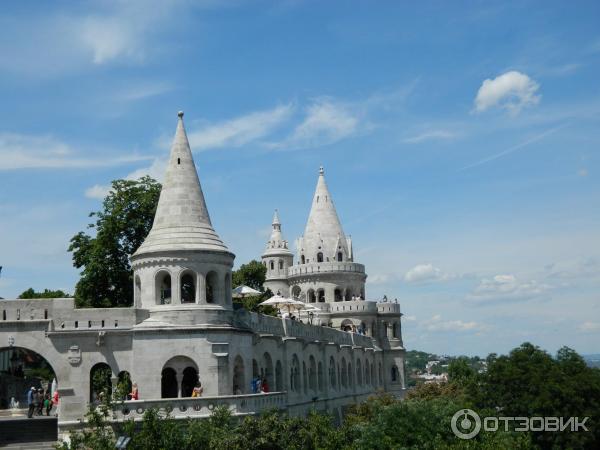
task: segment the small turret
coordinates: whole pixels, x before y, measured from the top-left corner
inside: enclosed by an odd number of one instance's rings
[[[289,250],[287,241],[285,240],[281,231],[281,224],[277,210],[275,210],[272,222],[272,230],[271,235],[267,243],[265,251],[262,256],[262,261],[267,269],[266,278],[264,285],[265,289],[270,289],[274,294],[279,293],[284,296],[289,296],[289,288],[287,280],[287,268],[293,265],[293,253]]]

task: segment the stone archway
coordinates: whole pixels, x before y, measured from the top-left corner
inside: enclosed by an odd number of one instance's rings
[[[169,359],[163,366],[161,374],[161,394],[162,398],[190,397],[196,383],[202,380],[198,380],[198,365],[189,357],[180,355]]]

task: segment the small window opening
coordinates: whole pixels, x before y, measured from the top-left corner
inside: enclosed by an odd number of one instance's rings
[[[46,308],[44,311],[44,319],[48,319],[48,311]]]
[[[92,326],[92,321],[88,321],[88,328],[91,328]]]
[[[116,319],[114,324],[115,328],[119,327],[118,326],[118,322]]]
[[[178,158],[177,161],[178,165],[180,165],[180,158]]]
[[[78,328],[78,321],[75,321],[74,323],[74,327],[77,328]]]
[[[20,309],[17,309],[17,320],[20,320]]]
[[[103,319],[101,322],[101,327],[104,328],[105,326],[105,322]]]
[[[3,320],[7,320],[6,310],[3,310]]]

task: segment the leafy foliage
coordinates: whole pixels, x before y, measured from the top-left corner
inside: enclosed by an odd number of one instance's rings
[[[95,231],[95,237],[81,231],[71,239],[69,249],[73,254],[73,263],[76,268],[82,269],[81,277],[76,286],[75,299],[78,307],[105,307],[130,306],[133,301],[133,289],[132,272],[129,262],[129,258],[143,242],[151,228],[160,193],[161,185],[150,177],[144,177],[136,181],[126,180],[116,180],[112,182],[112,189],[103,202],[103,210],[91,213],[89,217],[95,217],[97,221],[88,225],[88,228]]]
[[[269,306],[259,307],[258,304],[274,295],[269,289],[263,291],[263,287],[266,277],[267,268],[257,260],[253,260],[246,264],[242,264],[239,269],[232,272],[232,282],[234,287],[245,285],[262,292],[262,295],[251,296],[247,296],[243,298],[234,298],[233,302],[238,305],[249,311],[260,312],[267,315],[276,315],[276,309]]]
[[[61,290],[53,290],[45,289],[41,292],[36,292],[33,288],[29,288],[22,293],[17,297],[20,299],[38,299],[59,298],[63,298],[70,297],[70,295]]]

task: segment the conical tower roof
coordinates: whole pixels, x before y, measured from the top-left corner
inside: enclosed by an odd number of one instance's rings
[[[298,250],[311,260],[315,258],[317,253],[321,252],[327,257],[333,258],[339,250],[343,250],[345,255],[349,255],[348,245],[330,193],[325,180],[323,166],[319,171],[319,175],[311,209],[302,239],[302,248]]]
[[[288,247],[288,242],[284,238],[281,229],[281,223],[279,217],[278,210],[275,210],[272,222],[272,231],[263,256],[276,255],[292,255],[292,253]]]
[[[229,251],[213,228],[207,208],[183,122],[183,112],[178,113],[179,118],[167,168],[152,228],[145,240],[133,256],[138,256],[145,253],[166,252],[173,250],[198,250]]]

